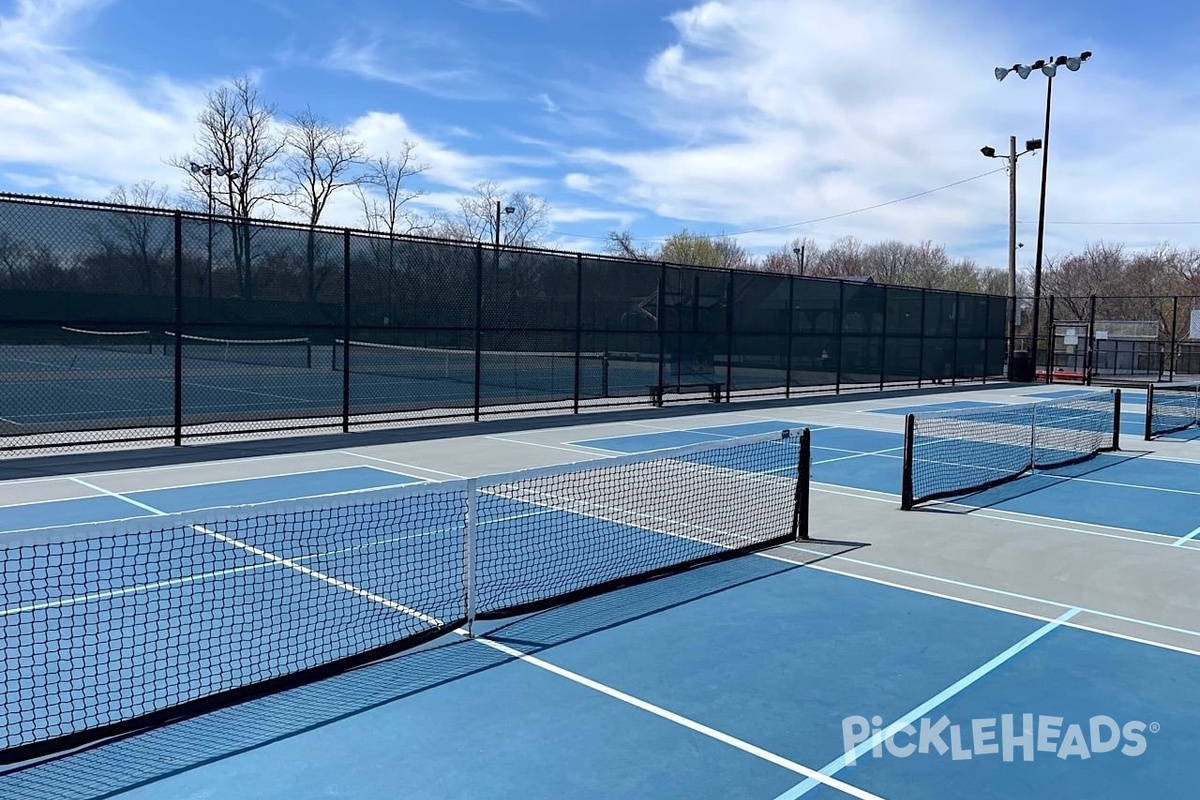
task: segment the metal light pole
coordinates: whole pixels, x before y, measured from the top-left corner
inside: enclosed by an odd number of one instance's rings
[[[1084,51],[1078,56],[1059,56],[1049,59],[1040,59],[1029,65],[1015,64],[1011,67],[995,67],[994,74],[997,80],[1001,81],[1011,72],[1015,72],[1024,80],[1036,69],[1040,69],[1047,78],[1045,121],[1043,140],[1043,154],[1034,280],[1033,336],[1031,354],[1035,370],[1038,362],[1038,344],[1040,329],[1041,280],[1043,264],[1046,197],[1052,90],[1053,80],[1059,66],[1066,66],[1069,71],[1077,71],[1092,55],[1092,51]],[[1047,368],[1047,381],[1051,377]]]
[[[495,200],[494,252],[493,289],[495,290],[498,285],[499,277],[499,255],[501,243],[501,213],[508,214],[513,214],[516,210],[513,206],[504,206],[502,209],[501,200]]]
[[[208,164],[199,164],[195,162],[190,162],[190,171],[194,174],[203,175],[207,180],[207,199],[208,203],[206,272],[207,294],[210,300],[213,296],[212,273],[213,262],[212,253],[213,237],[214,197],[212,185],[213,175],[235,179],[239,177],[236,173],[219,166]]]
[[[806,245],[802,245],[798,248],[793,248],[793,252],[797,257],[799,269],[799,274],[802,278],[805,273],[805,255]]]
[[[1017,252],[1019,245],[1017,240],[1017,161],[1019,157],[1042,148],[1043,142],[1039,139],[1026,140],[1024,151],[1017,153],[1017,136],[1010,136],[1010,147],[1008,156],[1000,156],[993,147],[985,146],[979,150],[987,158],[1006,158],[1009,178],[1009,236],[1008,259],[1009,281],[1009,305],[1007,358],[1009,379],[1012,379],[1012,366],[1015,349],[1017,304]]]

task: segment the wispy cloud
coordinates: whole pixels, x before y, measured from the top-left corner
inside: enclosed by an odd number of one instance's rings
[[[479,10],[495,12],[516,12],[534,15],[540,15],[541,11],[531,0],[458,0],[461,5]]]
[[[418,90],[436,96],[465,99],[480,96],[476,70],[463,66],[432,68],[419,65],[410,59],[383,52],[383,42],[377,38],[370,38],[364,41],[343,37],[337,41],[329,52],[321,61],[322,66],[370,80],[385,82]]]
[[[190,147],[192,123],[203,102],[203,89],[156,76],[121,83],[122,77],[79,58],[64,43],[69,31],[103,8],[106,3],[81,0],[57,0],[43,3],[21,0],[14,15],[0,20],[0,141],[4,142],[4,159],[13,164],[36,165],[35,175],[55,175],[54,185],[87,197],[106,193],[113,185],[147,179],[168,182],[175,176],[164,160]]]

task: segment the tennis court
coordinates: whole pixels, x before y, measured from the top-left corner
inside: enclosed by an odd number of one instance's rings
[[[1031,392],[1009,388],[681,416],[359,447],[289,455],[8,482],[0,486],[0,527],[6,542],[70,542],[79,547],[157,543],[160,558],[74,559],[64,551],[5,580],[4,617],[30,616],[21,631],[61,642],[54,670],[23,670],[80,702],[59,705],[56,718],[7,711],[6,736],[28,736],[32,722],[69,728],[75,708],[89,717],[133,703],[212,690],[238,670],[303,666],[344,646],[368,648],[397,635],[395,606],[418,602],[423,617],[402,613],[405,634],[440,633],[387,660],[194,716],[0,776],[0,798],[396,797],[614,797],[881,798],[1123,796],[1153,788],[1158,796],[1184,796],[1193,784],[1190,755],[1200,724],[1196,559],[1200,557],[1196,445],[1126,430],[1120,450],[908,512],[899,512],[905,410],[987,412],[1027,401]],[[464,590],[457,499],[464,486],[490,486],[477,500],[480,613],[471,639],[459,633],[456,606]],[[590,584],[710,555],[752,529],[768,549],[559,604],[544,601]],[[812,541],[788,540],[797,438],[779,431],[812,430]],[[138,631],[106,635],[125,613],[138,619]],[[1138,397],[1125,394],[1122,414],[1142,419]],[[605,469],[574,471],[562,465],[599,458]],[[622,564],[605,558],[612,541],[623,542]],[[229,652],[205,649],[218,629]],[[250,503],[254,514],[211,510]],[[46,580],[65,592],[46,604]]]

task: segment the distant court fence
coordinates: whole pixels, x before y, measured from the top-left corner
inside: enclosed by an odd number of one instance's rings
[[[747,271],[712,269],[525,248],[504,247],[0,193],[0,450],[10,453],[36,448],[185,440],[306,429],[338,430],[669,402],[711,401],[988,380],[1005,373],[1007,300],[1001,297]]]
[[[1037,340],[1037,379],[1046,382],[1122,383],[1186,380],[1193,381],[1200,377],[1200,296],[1048,296],[1043,298]],[[1034,340],[1031,324],[1033,299],[1023,297],[1019,303],[1016,349],[1030,349]]]

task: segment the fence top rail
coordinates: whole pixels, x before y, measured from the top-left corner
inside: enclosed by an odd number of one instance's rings
[[[348,234],[360,239],[377,239],[476,250],[496,250],[491,242],[456,240],[417,234],[397,234],[343,226],[313,225],[293,221],[238,217],[195,210],[147,207],[92,200],[64,198],[53,196],[0,192],[0,203],[117,212],[169,218],[178,215],[189,221],[252,225],[258,227],[342,235]],[[940,295],[984,298],[1008,301],[1008,295],[995,295],[981,292],[928,288],[881,283],[866,283],[863,279],[850,276],[832,277],[774,273],[756,270],[708,266],[623,257],[608,254],[556,249],[524,245],[501,244],[500,252],[560,257],[612,264],[642,264],[650,266],[695,270],[733,275],[790,278],[859,288],[869,286],[885,290],[903,290]]]

